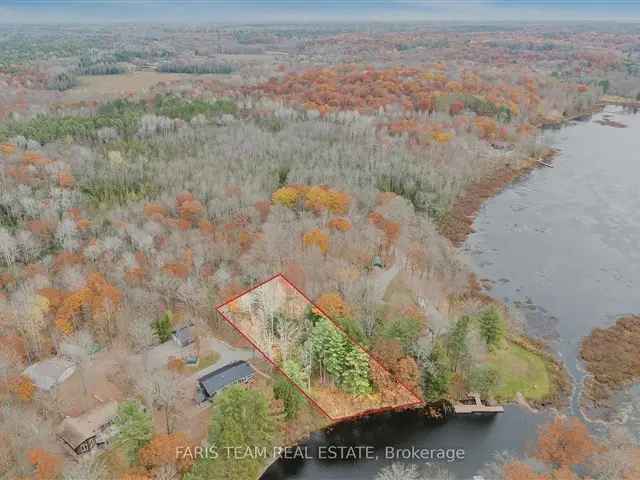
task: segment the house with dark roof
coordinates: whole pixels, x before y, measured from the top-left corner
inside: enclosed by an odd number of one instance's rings
[[[172,333],[172,337],[174,341],[179,347],[183,348],[193,343],[194,341],[191,326],[187,325],[177,329]]]
[[[61,423],[56,430],[57,436],[63,440],[66,445],[79,455],[87,452],[98,446],[106,445],[115,432],[111,425],[117,416],[118,406],[117,402],[109,402],[77,417],[66,417]]]
[[[219,392],[232,385],[240,383],[249,383],[255,376],[255,372],[251,365],[244,361],[237,361],[228,364],[218,369],[204,375],[198,379],[197,396],[198,401],[201,402],[212,399]]]

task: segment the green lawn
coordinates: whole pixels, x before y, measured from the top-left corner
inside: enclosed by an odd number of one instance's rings
[[[551,393],[551,379],[543,357],[527,350],[511,342],[506,342],[505,347],[490,354],[488,364],[497,370],[499,382],[493,393],[497,401],[511,401],[515,399],[517,392],[521,392],[527,400],[542,400]]]
[[[217,352],[212,352],[199,358],[199,363],[196,365],[187,366],[185,370],[190,373],[193,373],[204,369],[212,365],[217,362],[220,356]]]

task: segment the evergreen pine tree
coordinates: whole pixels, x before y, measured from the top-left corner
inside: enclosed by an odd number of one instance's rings
[[[344,359],[344,370],[342,374],[342,387],[349,393],[355,395],[365,395],[371,393],[372,389],[370,374],[369,358],[367,354],[359,348],[352,346],[347,349]]]
[[[172,315],[171,311],[167,310],[163,316],[159,319],[153,322],[152,326],[155,333],[161,343],[168,341],[171,337],[173,329],[172,320]]]
[[[304,372],[298,363],[292,360],[286,360],[283,365],[283,369],[289,378],[280,375],[276,381],[273,388],[274,392],[274,396],[278,399],[283,401],[285,416],[288,420],[296,417],[305,399],[296,386],[303,389],[306,387],[307,383]]]
[[[430,401],[440,400],[447,396],[452,375],[452,372],[446,348],[438,340],[434,345],[425,363],[425,367],[423,373],[423,389],[426,399]]]
[[[217,456],[208,456],[197,461],[190,472],[185,476],[185,480],[243,480],[251,478],[257,478],[267,459],[260,455],[248,455],[246,451],[256,452],[262,449],[268,454],[272,450],[275,428],[275,423],[270,411],[268,400],[261,392],[238,385],[229,388],[218,395],[214,402],[209,434],[209,443],[216,447]],[[241,451],[240,457],[233,454]]]
[[[151,415],[137,401],[128,401],[121,404],[118,409],[118,413],[115,422],[117,433],[114,440],[114,445],[122,449],[131,464],[135,464],[138,459],[138,452],[143,447],[152,439],[153,427]]]
[[[480,326],[480,333],[489,348],[492,349],[497,348],[504,337],[505,326],[500,312],[494,307],[489,307],[481,316],[479,320]]]

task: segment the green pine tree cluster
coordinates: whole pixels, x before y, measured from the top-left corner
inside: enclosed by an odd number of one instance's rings
[[[307,380],[304,372],[300,364],[293,360],[286,360],[283,365],[283,369],[289,378],[281,375],[277,378],[273,388],[275,398],[283,401],[285,417],[289,420],[296,417],[305,400],[304,396],[300,392],[293,382],[299,387],[304,389],[307,384]]]
[[[319,367],[321,378],[328,376],[335,382],[336,386],[353,395],[364,395],[370,393],[372,389],[368,355],[354,344],[340,331],[326,319],[322,318],[316,323],[311,333],[312,348],[316,363]]]
[[[152,327],[156,336],[159,338],[160,343],[164,343],[170,339],[173,331],[172,318],[172,311],[167,310],[162,317],[156,320],[152,323]]]
[[[502,316],[497,308],[492,306],[482,313],[479,319],[480,331],[481,336],[485,341],[490,350],[498,347],[503,340],[506,328]]]
[[[136,401],[128,401],[119,405],[116,419],[114,423],[117,433],[113,442],[114,446],[123,450],[130,464],[135,464],[138,460],[138,452],[151,440],[153,433],[153,426],[151,414],[145,410],[143,406]]]
[[[434,345],[425,362],[423,373],[423,389],[426,399],[430,401],[435,401],[447,397],[453,374],[451,363],[446,346],[438,340]]]
[[[267,460],[266,456],[255,454],[250,455],[246,452],[272,451],[276,427],[274,419],[270,411],[268,399],[261,392],[241,386],[233,386],[219,394],[214,402],[208,438],[209,444],[216,455],[212,454],[198,460],[189,473],[185,475],[184,480],[244,480],[258,477]]]

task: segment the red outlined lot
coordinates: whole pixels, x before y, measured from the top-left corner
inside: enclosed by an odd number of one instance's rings
[[[282,274],[277,274],[216,307],[217,312],[271,364],[297,388],[312,404],[332,421],[341,421],[369,414],[393,410],[400,410],[423,404],[422,399],[408,387],[402,384],[383,363],[344,331],[341,326],[330,317]],[[385,389],[379,389],[369,394],[357,396],[346,393],[329,382],[315,378],[304,385],[292,379],[283,369],[282,360],[298,350],[299,346],[296,342],[305,335],[309,320],[305,320],[305,314],[310,308],[329,321],[330,328],[334,328],[368,359],[371,375],[378,379],[377,383],[385,385]],[[279,325],[283,318],[288,319],[286,325]]]

